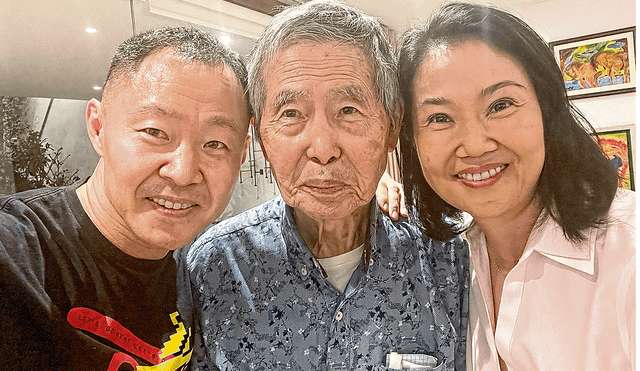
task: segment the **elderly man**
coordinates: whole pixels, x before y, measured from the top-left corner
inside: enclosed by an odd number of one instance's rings
[[[244,95],[247,73],[238,56],[205,32],[187,28],[167,28],[140,34],[121,44],[113,59],[105,85],[102,102],[91,100],[86,109],[87,130],[94,148],[101,157],[92,176],[82,186],[42,189],[0,197],[0,356],[4,370],[184,370],[191,356],[191,297],[184,267],[175,260],[181,255],[170,252],[187,244],[222,212],[228,201],[248,144],[249,107]]]
[[[359,11],[336,2],[314,1],[285,10],[274,17],[254,48],[249,65],[249,92],[255,115],[255,124],[264,153],[270,162],[282,196],[208,229],[191,247],[186,258],[196,300],[198,334],[194,354],[196,368],[229,370],[322,369],[375,370],[421,365],[425,369],[464,369],[464,337],[466,325],[466,250],[462,240],[434,242],[404,221],[395,222],[381,213],[373,200],[378,182],[385,168],[387,152],[395,148],[402,111],[393,56],[379,23]]]

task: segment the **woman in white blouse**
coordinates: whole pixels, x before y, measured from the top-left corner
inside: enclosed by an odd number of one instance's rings
[[[635,370],[635,193],[617,188],[617,172],[592,138],[593,128],[568,101],[560,71],[547,44],[531,28],[515,16],[487,6],[458,3],[444,6],[423,26],[406,32],[399,45],[399,74],[405,102],[405,116],[401,136],[402,172],[410,214],[431,238],[446,239],[465,231],[471,254],[470,281],[470,315],[467,360],[468,370]],[[466,231],[461,227],[462,211],[472,215],[474,221]]]

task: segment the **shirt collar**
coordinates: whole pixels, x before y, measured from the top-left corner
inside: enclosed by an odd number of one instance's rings
[[[295,224],[293,216],[293,209],[282,200],[282,229],[281,231],[290,262],[297,272],[308,272],[312,269],[322,270],[314,263],[314,258],[312,254],[305,244]],[[307,279],[310,275],[306,273],[302,275],[303,279]]]
[[[535,251],[559,263],[574,269],[593,275],[595,270],[595,261],[594,257],[596,244],[597,240],[598,230],[590,229],[586,231],[588,237],[585,241],[574,243],[569,240],[565,237],[562,229],[553,218],[543,213],[539,218],[538,222],[530,235],[524,251],[521,260],[525,259]],[[479,252],[477,250],[484,245],[484,234],[476,223],[466,233],[466,237],[470,243],[471,253],[476,256]]]
[[[541,224],[532,231],[527,244],[527,249],[532,249],[557,262],[577,270],[593,275],[595,270],[595,260],[594,258],[597,233],[597,229],[590,229],[586,230],[587,238],[583,241],[575,243],[567,239],[564,234],[562,227],[550,216],[540,216],[544,219]]]

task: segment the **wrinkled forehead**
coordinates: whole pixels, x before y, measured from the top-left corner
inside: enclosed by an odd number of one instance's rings
[[[264,79],[268,95],[273,94],[275,90],[279,90],[285,83],[293,84],[297,82],[302,84],[311,78],[315,81],[330,81],[347,86],[352,85],[356,82],[361,86],[360,90],[370,92],[375,94],[374,75],[373,67],[362,49],[351,43],[305,41],[291,44],[278,50],[270,60],[265,63],[264,74]]]

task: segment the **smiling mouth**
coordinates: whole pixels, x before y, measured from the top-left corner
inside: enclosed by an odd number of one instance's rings
[[[182,210],[187,209],[197,204],[185,203],[183,203],[173,202],[159,198],[152,198],[151,200],[155,203],[168,209],[178,210]]]
[[[508,165],[506,164],[489,170],[481,173],[461,173],[456,175],[457,178],[466,180],[467,181],[480,181],[488,179],[493,177],[504,170]]]

